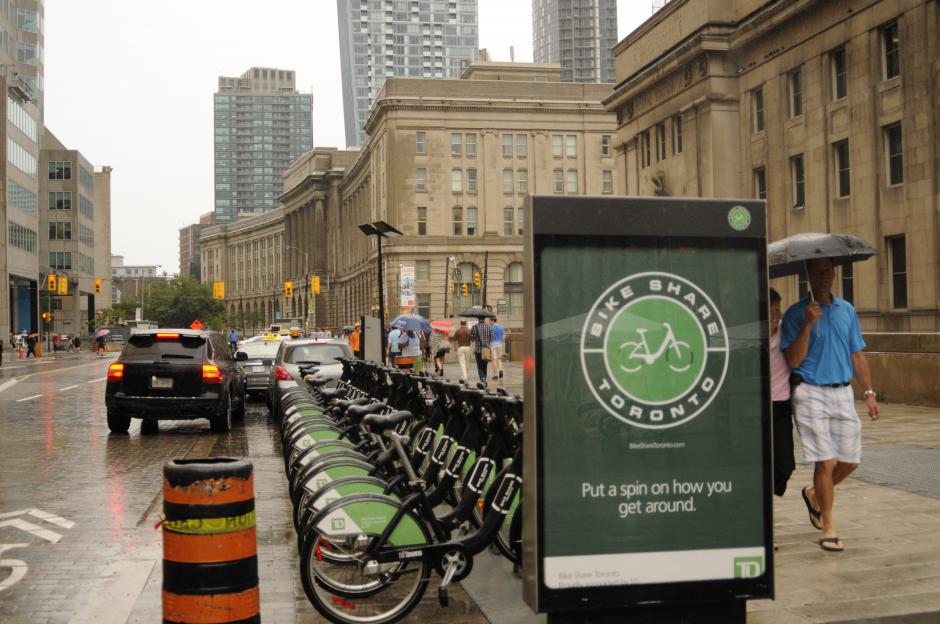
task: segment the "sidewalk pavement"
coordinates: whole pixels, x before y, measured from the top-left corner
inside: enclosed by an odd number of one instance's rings
[[[748,606],[748,624],[803,624],[807,623],[912,624],[940,622],[940,408],[883,403],[881,421],[871,423],[863,403],[857,405],[864,424],[862,466],[837,489],[835,507],[837,525],[846,548],[845,553],[824,553],[816,543],[820,534],[811,526],[799,491],[812,480],[812,465],[804,463],[795,432],[798,465],[784,497],[774,499],[775,538],[781,549],[776,553],[776,600],[751,601]],[[493,555],[485,555],[463,586],[493,624],[521,624],[545,622],[544,616],[533,616],[521,602],[521,581]],[[521,363],[508,362],[502,383],[512,394],[522,394]],[[444,372],[452,379],[459,379],[459,367],[448,364]],[[494,388],[499,383],[489,380],[488,385]]]

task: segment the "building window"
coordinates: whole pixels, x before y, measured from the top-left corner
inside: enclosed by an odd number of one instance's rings
[[[510,169],[504,169],[502,173],[502,191],[504,195],[511,195],[513,192],[513,171]]]
[[[764,129],[764,96],[762,87],[758,87],[751,92],[751,103],[753,130],[755,132],[762,132]]]
[[[792,192],[793,206],[797,208],[801,208],[805,206],[805,172],[803,155],[799,154],[790,158],[790,167],[792,187]]]
[[[416,293],[416,302],[417,314],[425,318],[431,318],[431,295],[428,293]]]
[[[602,170],[602,194],[609,194],[613,193],[613,176],[611,170]]]
[[[508,236],[514,235],[514,208],[510,207],[505,207],[503,210],[503,235]]]
[[[462,170],[458,169],[452,169],[452,193],[458,194],[463,192],[463,175]]]
[[[464,135],[465,147],[465,155],[468,157],[476,157],[476,133],[467,133]]]
[[[640,134],[640,146],[641,166],[645,168],[651,165],[651,151],[650,132],[647,130]]]
[[[72,206],[72,194],[69,190],[68,192],[48,192],[48,209],[53,210],[71,210]]]
[[[896,21],[881,28],[883,45],[884,61],[884,71],[885,79],[890,79],[900,74],[900,59],[899,36],[898,25]]]
[[[462,137],[461,133],[451,133],[451,155],[457,157],[461,156],[462,150]]]
[[[427,235],[427,207],[417,207],[417,234],[421,236]]]
[[[850,165],[849,144],[847,139],[834,144],[834,148],[836,172],[836,189],[838,197],[845,197],[849,195],[851,191],[850,182]]]
[[[72,226],[71,222],[49,222],[49,240],[72,240]]]
[[[891,185],[900,184],[904,181],[903,170],[903,150],[902,131],[900,122],[884,128],[884,137],[887,166],[887,171],[888,183]]]
[[[79,207],[80,213],[89,219],[94,220],[94,207],[93,202],[89,200],[85,197],[79,193]]]
[[[474,167],[467,170],[467,193],[472,194],[476,194],[477,190],[477,171]]]
[[[554,158],[561,158],[563,155],[563,148],[562,135],[552,135],[552,153]]]
[[[601,140],[601,156],[606,157],[611,156],[612,135],[602,135]]]
[[[523,270],[521,262],[515,262],[508,265],[504,273],[504,292],[507,299],[508,311],[509,315],[521,315],[523,312]]]
[[[416,141],[416,154],[426,154],[426,132],[420,131],[415,133]]]
[[[788,78],[789,88],[789,110],[791,119],[801,116],[803,111],[802,100],[802,78],[801,69],[791,71]]]
[[[683,151],[682,118],[680,114],[673,117],[672,124],[673,154],[679,154]]]
[[[454,206],[452,214],[453,228],[453,236],[463,236],[463,208]]]
[[[416,175],[415,190],[418,192],[426,192],[427,189],[426,182],[427,171],[426,168],[416,168]]]
[[[53,251],[49,253],[49,264],[51,268],[58,270],[72,270],[72,265],[71,252],[61,252]]]
[[[415,263],[415,277],[416,281],[430,281],[430,260],[417,260]]]
[[[576,170],[566,170],[566,192],[569,194],[578,194],[578,179]]]
[[[833,85],[833,100],[839,100],[845,98],[847,94],[847,68],[846,51],[844,47],[833,51],[830,56],[831,60]]]
[[[754,185],[754,190],[755,196],[759,199],[766,199],[766,170],[762,167],[760,168],[754,169],[753,173]]]
[[[467,236],[476,236],[478,232],[477,229],[477,207],[468,207],[466,210],[466,230]]]
[[[656,151],[657,161],[661,161],[666,159],[666,151],[667,147],[666,138],[666,128],[665,123],[656,124]]]
[[[854,303],[854,277],[853,264],[850,262],[841,266],[841,288],[842,298],[850,303]]]
[[[20,249],[33,254],[37,254],[38,242],[38,236],[36,231],[30,229],[20,225],[11,220],[8,220],[8,244],[12,247]]]
[[[553,192],[557,194],[563,193],[564,191],[563,171],[559,169],[553,170]]]
[[[501,142],[502,156],[506,158],[511,158],[513,154],[513,134],[501,134]]]
[[[524,208],[520,206],[517,209],[516,218],[517,232],[519,236],[523,235],[524,231]]]
[[[892,306],[896,309],[908,307],[907,296],[906,250],[905,235],[887,237],[887,243],[889,254],[891,284]]]
[[[528,188],[527,169],[521,169],[516,172],[516,181],[517,193],[520,195],[528,195]]]
[[[517,158],[527,158],[527,134],[516,134],[516,154],[515,154]]]
[[[573,159],[577,157],[577,135],[566,135],[565,140],[565,148],[566,158]]]

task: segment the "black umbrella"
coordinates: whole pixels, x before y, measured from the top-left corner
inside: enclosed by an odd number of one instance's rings
[[[480,307],[472,307],[467,309],[466,309],[459,314],[460,317],[468,317],[480,319],[491,318],[496,318],[495,314],[487,310]]]
[[[845,265],[858,261],[867,259],[877,254],[876,250],[859,237],[853,235],[816,233],[799,233],[769,244],[768,253],[769,275],[773,278],[806,273],[806,263],[810,260],[818,258],[831,258],[836,265]]]

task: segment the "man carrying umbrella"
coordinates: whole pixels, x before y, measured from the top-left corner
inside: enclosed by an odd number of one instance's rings
[[[791,378],[793,411],[805,458],[815,464],[813,485],[803,489],[803,496],[813,525],[823,533],[818,545],[824,550],[837,553],[845,549],[837,533],[833,516],[834,488],[857,468],[861,459],[861,423],[855,408],[851,380],[856,378],[863,388],[870,418],[878,421],[879,407],[872,386],[869,366],[862,350],[865,346],[855,309],[850,303],[832,294],[831,289],[835,274],[834,257],[815,257],[803,261],[811,292],[790,307],[783,317],[781,347],[792,370]],[[824,254],[827,248],[820,244],[817,249]],[[842,257],[840,261],[851,261],[856,258]]]

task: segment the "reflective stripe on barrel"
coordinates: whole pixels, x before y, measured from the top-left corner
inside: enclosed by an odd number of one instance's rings
[[[196,460],[172,460],[164,467],[164,510],[163,619],[165,623],[232,624],[260,622],[252,464],[246,460],[227,458],[207,458]]]

